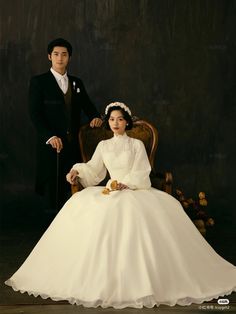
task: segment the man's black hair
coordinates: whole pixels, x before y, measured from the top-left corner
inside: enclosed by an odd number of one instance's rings
[[[58,46],[59,47],[63,47],[67,48],[69,55],[70,57],[72,54],[72,45],[66,40],[62,38],[59,38],[55,39],[48,44],[48,46],[47,51],[50,56],[52,52],[54,48],[54,47]]]

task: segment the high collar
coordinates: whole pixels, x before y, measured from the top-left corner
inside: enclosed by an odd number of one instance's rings
[[[114,134],[113,137],[113,138],[115,141],[120,140],[124,140],[128,138],[127,134],[125,133],[122,135],[118,135]]]
[[[67,73],[66,71],[64,75],[62,75],[54,70],[52,67],[50,70],[56,79],[58,81],[62,79],[63,78],[67,79],[68,77]]]

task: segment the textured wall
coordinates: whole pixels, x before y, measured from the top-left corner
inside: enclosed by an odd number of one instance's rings
[[[73,43],[74,51],[70,67],[70,72],[82,78],[92,99],[101,111],[107,103],[114,100],[121,100],[129,104],[135,114],[152,122],[158,127],[160,139],[156,167],[160,170],[167,169],[173,172],[176,185],[192,195],[203,189],[209,196],[213,205],[216,201],[229,211],[234,195],[235,153],[235,51],[236,1],[179,0],[181,1],[156,0],[0,0],[0,23],[1,129],[0,155],[1,191],[8,192],[12,188],[16,191],[22,191],[33,185],[34,169],[34,131],[27,113],[27,92],[29,78],[33,75],[46,71],[49,66],[46,53],[47,42],[56,37],[64,37]]]

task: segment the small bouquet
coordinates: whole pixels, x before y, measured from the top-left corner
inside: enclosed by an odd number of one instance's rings
[[[195,200],[192,198],[186,198],[184,194],[181,190],[177,189],[176,190],[176,197],[180,202],[184,209],[187,214],[204,237],[206,234],[206,227],[214,225],[214,221],[212,217],[209,217],[209,216],[205,208],[207,207],[208,203],[207,201],[205,192],[199,192],[197,200]]]
[[[110,192],[118,190],[118,184],[117,180],[113,180],[110,185],[110,189],[108,188],[104,188],[102,192],[102,194],[108,195]]]

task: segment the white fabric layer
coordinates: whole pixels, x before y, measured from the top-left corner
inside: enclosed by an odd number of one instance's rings
[[[18,291],[56,300],[67,300],[72,304],[81,304],[88,307],[106,307],[123,308],[128,306],[138,308],[164,304],[172,306],[176,304],[183,305],[198,303],[229,294],[236,289],[236,268],[217,254],[201,235],[186,214],[178,201],[164,192],[152,188],[140,189],[140,185],[149,187],[147,173],[151,170],[144,152],[144,147],[138,141],[123,137],[101,142],[91,162],[84,166],[80,164],[75,166],[82,173],[83,168],[83,180],[88,183],[92,172],[96,173],[97,178],[103,177],[105,172],[104,164],[108,169],[112,178],[135,187],[135,190],[114,191],[107,195],[102,194],[103,187],[88,187],[72,196],[63,207],[24,263],[18,270],[6,283]],[[124,148],[114,158],[112,148],[113,144]],[[133,173],[138,177],[134,185],[132,181]],[[129,142],[130,149],[125,150],[126,142]],[[138,166],[139,162],[143,164],[141,173]],[[110,149],[103,147],[110,145]]]

